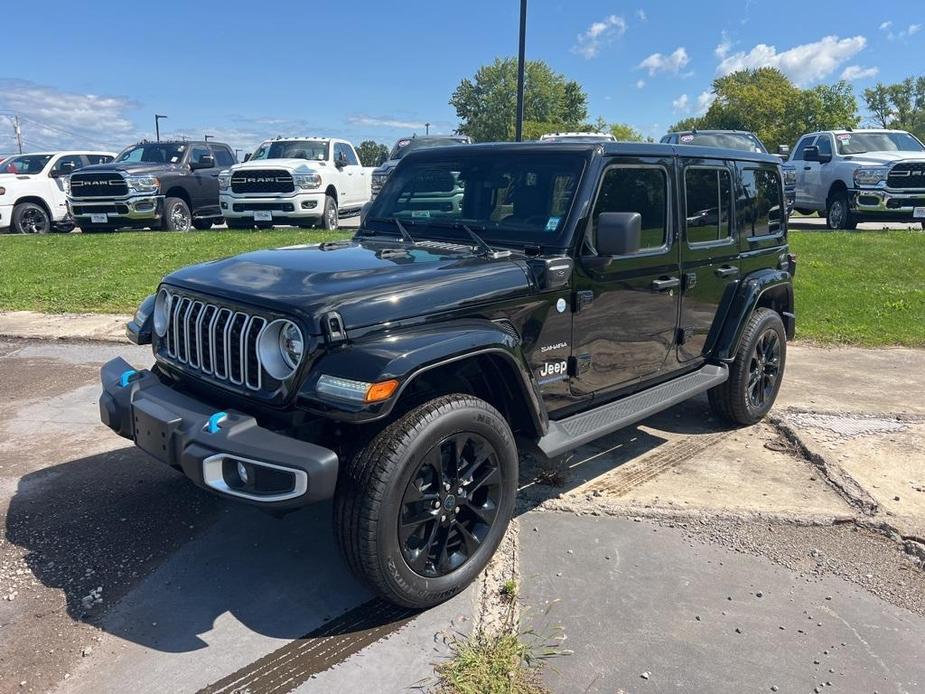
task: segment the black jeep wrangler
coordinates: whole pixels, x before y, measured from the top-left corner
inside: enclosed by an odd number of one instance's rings
[[[69,182],[68,205],[71,216],[84,233],[122,228],[145,228],[184,231],[194,228],[204,230],[223,221],[219,203],[219,172],[237,162],[229,145],[212,141],[160,141],[138,143],[119,153],[114,162],[86,167],[71,175]]]
[[[210,491],[279,511],[333,498],[338,538],[351,569],[383,597],[402,605],[424,608],[460,592],[484,568],[509,524],[518,485],[518,446],[554,457],[705,391],[714,410],[733,422],[752,425],[768,412],[779,389],[794,323],[792,279],[796,263],[788,248],[779,159],[765,154],[687,146],[616,144],[494,144],[424,150],[407,155],[384,186],[352,240],[255,252],[176,271],[141,305],[127,332],[136,344],[153,342],[155,366],[139,372],[119,358],[102,367],[101,417],[110,428]]]

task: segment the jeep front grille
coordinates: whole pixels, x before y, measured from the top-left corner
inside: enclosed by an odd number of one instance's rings
[[[901,189],[925,189],[925,162],[901,162],[894,165],[890,171],[887,181],[887,187]]]
[[[166,334],[162,340],[163,352],[170,360],[180,364],[190,370],[198,371],[216,380],[244,386],[252,390],[261,390],[263,383],[263,370],[257,348],[258,338],[269,322],[265,318],[174,293],[170,305],[170,315]]]
[[[251,169],[249,170],[240,170],[233,173],[231,180],[231,188],[233,193],[289,193],[294,191],[293,176],[284,170],[265,170]]]
[[[75,198],[91,198],[122,197],[128,194],[127,184],[123,176],[117,172],[76,172],[70,176],[69,181],[71,196]]]

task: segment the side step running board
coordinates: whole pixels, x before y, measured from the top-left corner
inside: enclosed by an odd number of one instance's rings
[[[692,397],[726,381],[728,377],[728,368],[724,365],[706,365],[699,370],[624,398],[575,415],[562,420],[550,422],[549,432],[537,441],[540,451],[550,458],[561,455],[595,439],[637,422]]]

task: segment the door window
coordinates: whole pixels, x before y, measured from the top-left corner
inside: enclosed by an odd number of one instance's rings
[[[197,146],[192,148],[190,155],[189,162],[192,163],[199,163],[203,157],[211,155],[211,152],[207,147]]]
[[[350,147],[344,143],[335,143],[334,148],[335,161],[339,161],[343,155],[343,157],[348,165],[358,165],[358,161],[351,147]]]
[[[114,157],[112,155],[86,154],[85,156],[90,165],[94,165],[99,164],[108,163],[112,162]]]
[[[232,166],[235,162],[234,158],[228,149],[224,147],[213,147],[212,149],[217,167],[227,167]]]
[[[712,168],[690,167],[685,170],[686,222],[687,243],[691,245],[722,241],[730,237],[731,177],[728,169]]]
[[[832,147],[831,140],[828,135],[823,135],[818,138],[816,142],[818,149],[819,155],[832,155]]]
[[[809,136],[803,138],[798,144],[796,149],[793,154],[792,159],[802,161],[804,158],[804,153],[805,149],[813,143],[815,139],[815,136]]]
[[[75,171],[81,168],[85,165],[81,156],[79,155],[67,155],[60,158],[54,166],[54,170],[60,171],[64,164],[72,164],[74,172]]]
[[[783,194],[779,176],[776,170],[747,168],[742,170],[742,180],[737,202],[738,220],[739,229],[748,237],[759,237],[782,233],[784,214]]]
[[[642,226],[640,244],[640,252],[647,252],[667,246],[667,200],[667,172],[662,167],[622,166],[610,167],[604,175],[593,211],[592,221],[591,244],[596,248],[597,227],[600,214],[604,212],[637,212],[642,216]]]

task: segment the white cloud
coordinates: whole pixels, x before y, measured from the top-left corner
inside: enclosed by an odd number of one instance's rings
[[[716,99],[716,94],[708,90],[705,90],[698,95],[697,102],[697,113],[700,114],[705,113]]]
[[[721,31],[721,42],[714,48],[714,53],[718,58],[723,59],[728,55],[732,47],[732,42],[726,31]]]
[[[371,116],[363,114],[349,116],[345,121],[351,125],[357,125],[375,127],[409,129],[413,130],[417,129],[421,130],[425,130],[425,123],[421,121],[417,121],[405,120],[390,116]]]
[[[640,79],[636,81],[635,85],[637,89],[641,89],[645,87],[646,83],[644,79]]]
[[[889,20],[882,22],[879,26],[879,30],[883,31],[887,31],[888,30],[892,27],[893,23],[891,20]]]
[[[849,81],[865,79],[871,78],[877,75],[880,70],[876,67],[864,68],[858,65],[850,65],[845,68],[841,74],[840,79]]]
[[[677,98],[672,101],[672,106],[674,111],[678,113],[685,113],[689,112],[690,108],[689,98],[686,93],[681,95]]]
[[[684,47],[679,47],[674,52],[669,55],[664,55],[660,53],[655,53],[649,56],[638,65],[636,69],[646,69],[651,77],[660,72],[672,73],[676,74],[689,63],[690,59]]]
[[[910,24],[906,31],[909,36],[911,36],[919,32],[922,28],[922,24]]]
[[[758,44],[748,52],[741,51],[726,57],[719,64],[716,71],[718,75],[726,75],[739,70],[766,67],[774,67],[779,69],[801,86],[821,80],[829,76],[842,64],[848,61],[865,48],[867,41],[865,37],[861,35],[840,40],[837,36],[827,36],[815,42],[796,46],[783,52],[778,53],[775,47],[764,44]]]
[[[635,14],[637,18],[638,18],[640,22],[646,22],[647,20],[647,16],[646,12],[642,9],[638,9]]]
[[[621,16],[611,15],[602,20],[592,23],[588,29],[577,36],[577,43],[571,50],[582,55],[587,59],[596,57],[603,44],[621,36],[625,33],[627,24]]]
[[[888,32],[887,37],[889,40],[904,39],[920,32],[923,27],[923,24],[910,24],[905,28],[897,32],[892,32],[893,21],[887,21],[880,24],[880,29]]]

